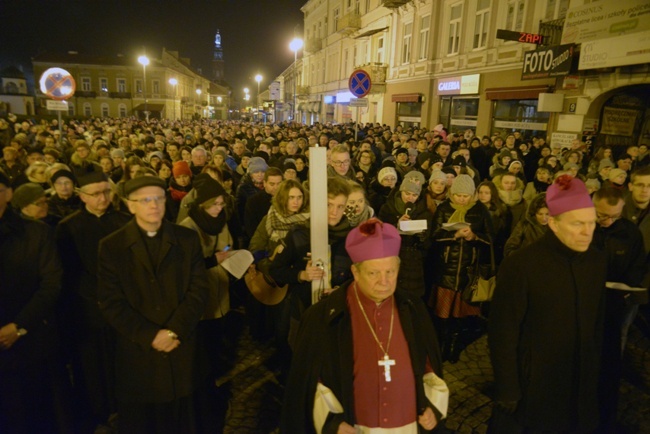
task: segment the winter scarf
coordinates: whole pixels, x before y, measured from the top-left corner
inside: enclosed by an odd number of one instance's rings
[[[447,223],[452,223],[465,222],[466,212],[474,206],[476,202],[474,200],[466,205],[459,205],[450,200],[450,205],[455,211],[450,217]]]
[[[172,199],[176,202],[180,202],[187,194],[193,188],[191,183],[187,186],[183,187],[177,184],[175,180],[172,178],[169,184],[170,185],[169,189]]]
[[[267,214],[266,223],[266,230],[271,241],[277,242],[285,238],[290,228],[297,225],[304,225],[308,222],[310,215],[309,213],[299,213],[287,216],[284,216],[277,212],[276,207],[271,206]]]
[[[216,236],[220,234],[226,223],[226,213],[223,209],[216,218],[211,216],[197,203],[195,201],[190,207],[188,214],[202,231],[212,236]]]
[[[353,212],[349,213],[345,213],[351,227],[356,227],[362,222],[366,221],[374,216],[374,210],[366,201],[364,209],[361,214],[357,214]]]

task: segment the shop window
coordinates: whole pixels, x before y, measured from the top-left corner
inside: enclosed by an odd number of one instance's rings
[[[442,97],[440,104],[440,123],[452,130],[463,130],[467,128],[475,128],[477,124],[479,101],[479,97]]]
[[[492,129],[491,133],[500,132],[503,138],[507,134],[514,131],[520,131],[524,137],[529,138],[536,135],[545,135],[550,112],[538,112],[537,109],[538,100],[498,100],[494,102],[493,121]]]

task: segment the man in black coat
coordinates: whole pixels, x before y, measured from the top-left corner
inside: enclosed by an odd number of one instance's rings
[[[271,206],[271,202],[278,190],[279,186],[283,179],[282,171],[274,167],[269,167],[264,174],[263,189],[247,199],[245,206],[244,219],[244,225],[246,233],[249,239],[252,238],[259,224],[267,213]]]
[[[446,405],[437,400],[424,383],[442,375],[441,362],[435,332],[424,304],[418,298],[396,288],[400,262],[398,256],[401,241],[397,229],[374,218],[351,231],[346,240],[346,247],[354,263],[352,270],[354,281],[348,281],[326,298],[307,310],[299,329],[292,366],[287,385],[281,421],[281,431],[288,433],[313,433],[318,430],[327,433],[353,433],[370,428],[382,428],[388,432],[403,429],[407,432],[430,432],[446,414]]]
[[[63,265],[63,305],[62,325],[68,338],[71,349],[73,371],[79,406],[83,407],[88,406],[92,417],[92,430],[98,424],[108,425],[110,415],[117,412],[114,391],[114,373],[115,339],[113,331],[101,314],[97,301],[97,254],[100,240],[122,227],[131,220],[130,216],[113,208],[111,200],[111,187],[105,174],[97,170],[79,178],[79,196],[85,206],[62,220],[57,227],[56,238]]]
[[[124,189],[129,211],[136,216],[124,227],[101,241],[99,249],[98,294],[99,306],[107,321],[117,331],[116,360],[116,396],[118,404],[120,433],[194,433],[200,428],[201,421],[195,410],[201,407],[199,390],[207,378],[205,366],[201,366],[202,359],[198,354],[196,326],[204,311],[208,290],[207,278],[203,256],[196,232],[164,221],[165,182],[157,177],[143,176],[126,182]]]
[[[40,221],[22,218],[8,206],[12,196],[9,178],[0,170],[0,433],[33,433],[74,432],[71,425],[65,426],[66,414],[59,411],[66,407],[66,392],[65,374],[58,350],[59,343],[54,321],[54,310],[61,288],[61,268],[51,228]]]
[[[606,273],[606,259],[603,253],[590,246],[596,224],[596,213],[584,183],[563,174],[547,191],[547,203],[550,215],[549,232],[536,242],[508,256],[501,265],[490,313],[488,341],[495,378],[495,408],[490,428],[494,433],[543,432],[591,432],[598,425],[598,406],[597,393]]]

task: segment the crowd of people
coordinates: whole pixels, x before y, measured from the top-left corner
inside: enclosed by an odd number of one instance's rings
[[[83,432],[119,427],[119,433],[216,432],[220,422],[211,409],[220,403],[213,382],[222,373],[228,330],[225,320],[236,302],[243,304],[253,338],[276,345],[279,355],[278,378],[286,387],[282,432],[358,432],[354,426],[414,432],[444,428],[445,408],[436,407],[420,379],[442,378],[442,362],[456,363],[465,347],[488,329],[496,386],[491,432],[615,432],[618,384],[627,331],[645,302],[650,281],[650,155],[646,144],[613,147],[575,140],[567,148],[516,132],[479,137],[471,130],[453,132],[440,125],[431,129],[374,124],[354,125],[257,124],[237,121],[194,120],[186,121],[98,118],[39,122],[11,119],[0,124],[0,433]],[[310,149],[326,147],[328,261],[324,265],[310,258]],[[236,279],[221,265],[233,251],[248,249],[255,259],[243,278]],[[497,277],[493,302],[473,303],[464,295],[477,280]],[[317,422],[318,395],[336,394],[339,401]],[[313,281],[321,287],[313,308]]]

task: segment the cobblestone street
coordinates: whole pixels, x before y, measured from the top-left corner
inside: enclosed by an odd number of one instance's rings
[[[273,367],[275,350],[270,344],[260,344],[252,339],[243,321],[235,321],[241,324],[240,336],[236,348],[236,363],[230,372],[218,380],[219,387],[228,389],[230,396],[224,433],[261,434],[278,432],[278,424],[281,407],[283,388],[276,378],[278,372]],[[444,363],[444,376],[451,391],[449,414],[446,425],[449,430],[459,433],[485,433],[492,406],[491,401],[493,377],[487,350],[487,336],[484,335],[467,347],[456,364]],[[621,383],[619,419],[626,433],[650,433],[650,342],[634,326],[630,332],[626,355],[624,379]]]

